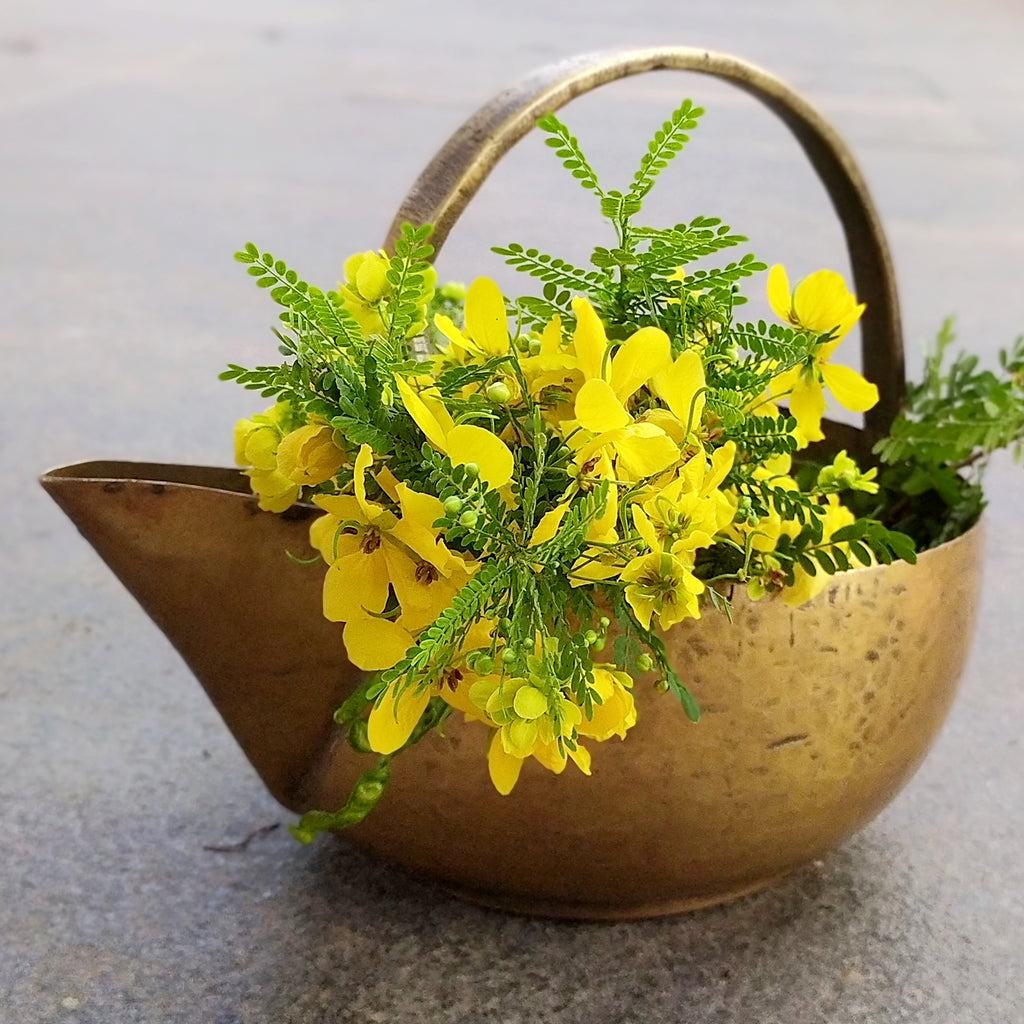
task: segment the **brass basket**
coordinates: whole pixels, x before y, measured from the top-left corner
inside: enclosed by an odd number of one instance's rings
[[[571,770],[558,777],[529,761],[512,795],[498,796],[487,777],[484,729],[457,716],[397,759],[388,793],[367,820],[344,833],[347,840],[483,904],[556,917],[615,919],[665,914],[735,898],[817,857],[872,818],[906,782],[923,758],[949,710],[970,640],[979,584],[981,532],[979,528],[922,555],[917,564],[879,565],[838,574],[818,598],[795,610],[778,601],[736,599],[734,624],[715,614],[683,622],[665,634],[671,658],[704,710],[700,724],[690,724],[672,696],[637,686],[638,721],[625,742],[610,741],[594,746],[592,779]],[[308,525],[318,511],[300,506],[281,516],[259,512],[245,477],[235,470],[92,461],[52,470],[41,482],[170,639],[199,679],[273,795],[291,811],[340,806],[369,760],[351,749],[331,713],[363,676],[345,659],[339,627],[321,616],[322,571],[290,562],[283,553],[308,551]],[[861,430],[829,423],[829,442],[865,455],[885,432],[904,399],[903,357],[895,286],[885,238],[861,176],[841,140],[816,111],[775,77],[735,58],[692,49],[659,48],[574,58],[539,70],[483,107],[441,149],[402,204],[387,240],[404,220],[433,223],[438,247],[495,162],[545,113],[604,82],[657,68],[699,71],[725,79],[758,97],[791,128],[829,192],[846,234],[857,292],[868,303],[862,326],[862,356],[882,394]]]

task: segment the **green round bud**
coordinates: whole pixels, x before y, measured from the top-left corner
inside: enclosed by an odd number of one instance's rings
[[[531,356],[535,356],[539,354],[541,350],[541,340],[536,338],[531,338],[529,341],[527,351]]]
[[[666,692],[669,690],[669,686],[668,681],[664,679],[659,679],[654,685],[654,689],[659,692]]]
[[[510,665],[518,661],[520,656],[518,651],[511,647],[507,647],[502,651],[501,658],[502,663],[506,665]]]
[[[602,616],[599,620],[599,625],[602,631],[606,631],[609,627],[611,623],[609,618],[606,616]]]
[[[652,670],[654,666],[654,662],[651,656],[646,653],[641,653],[636,659],[636,665],[639,671],[644,672],[648,672]]]
[[[504,381],[499,380],[490,384],[486,390],[486,395],[489,401],[497,405],[503,405],[509,402],[511,398],[511,392],[508,386]]]
[[[463,475],[467,481],[473,481],[477,479],[479,475],[479,466],[473,462],[468,462],[462,465]]]
[[[588,646],[593,646],[598,639],[598,634],[593,630],[587,630],[584,634],[584,639]]]
[[[472,529],[476,527],[478,520],[478,513],[471,509],[466,509],[460,516],[458,521],[460,525],[468,529]]]
[[[449,516],[455,516],[462,510],[464,503],[460,497],[453,495],[444,500],[443,506],[445,513]]]
[[[488,655],[481,655],[476,661],[473,670],[481,674],[488,674],[494,670],[494,659]]]

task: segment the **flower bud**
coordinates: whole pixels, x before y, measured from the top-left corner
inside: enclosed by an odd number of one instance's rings
[[[444,500],[443,507],[446,515],[451,516],[457,515],[461,512],[464,503],[462,499],[456,495],[453,495]]]
[[[486,388],[486,395],[489,401],[497,405],[503,405],[509,402],[511,396],[511,392],[507,384],[503,381],[499,380],[492,383]]]
[[[460,525],[468,529],[472,529],[476,527],[478,520],[478,516],[477,512],[471,509],[466,509],[460,516],[458,521]]]

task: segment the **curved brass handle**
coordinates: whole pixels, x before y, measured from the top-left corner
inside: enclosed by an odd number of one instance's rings
[[[595,87],[632,74],[663,69],[696,71],[721,78],[756,96],[788,126],[823,182],[844,229],[857,295],[868,304],[861,326],[863,364],[879,383],[880,401],[865,416],[864,430],[854,443],[863,456],[877,438],[885,435],[903,402],[905,391],[904,360],[898,300],[890,254],[877,212],[853,158],[833,127],[804,99],[767,71],[733,57],[694,48],[661,47],[646,49],[585,54],[545,66],[498,94],[464,123],[441,148],[411,188],[389,230],[384,246],[389,250],[403,222],[434,224],[433,244],[439,250],[458,217],[501,157],[546,114]]]

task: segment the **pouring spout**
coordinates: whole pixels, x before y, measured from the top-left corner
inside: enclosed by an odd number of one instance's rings
[[[317,772],[336,735],[332,713],[363,676],[345,658],[339,625],[327,621],[320,612],[324,568],[308,542],[308,526],[318,510],[300,505],[280,515],[260,511],[243,474],[231,469],[124,462],[88,462],[56,468],[40,477],[42,485],[164,633],[201,683],[271,793],[287,808],[301,812],[316,802]]]

